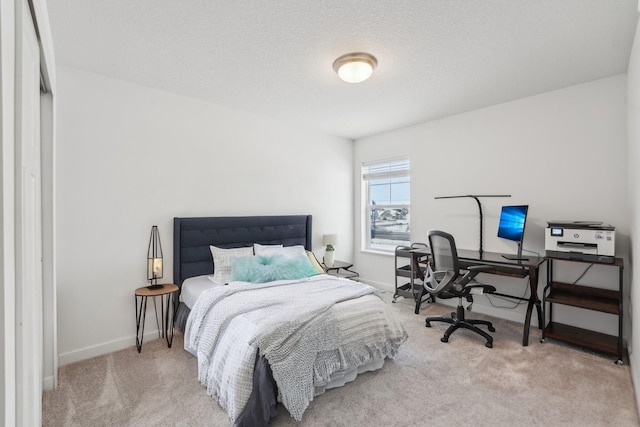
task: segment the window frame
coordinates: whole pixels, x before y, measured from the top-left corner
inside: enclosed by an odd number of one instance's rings
[[[400,156],[381,160],[362,162],[361,167],[362,209],[363,220],[361,246],[361,250],[375,252],[393,253],[396,247],[402,245],[409,245],[411,241],[410,227],[411,199],[411,187],[410,160],[409,156]],[[374,205],[376,209],[406,209],[408,218],[406,240],[402,239],[388,239],[388,243],[381,243],[377,244],[372,240],[373,220],[373,215]],[[408,200],[404,203],[374,204],[370,201],[371,191],[371,186],[370,184],[374,177],[380,179],[389,179],[389,190],[390,196],[393,184],[391,180],[395,178],[406,178],[408,187]],[[388,170],[382,170],[386,167]]]

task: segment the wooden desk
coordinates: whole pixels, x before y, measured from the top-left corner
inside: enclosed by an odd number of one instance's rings
[[[539,268],[545,261],[545,257],[529,256],[527,260],[510,260],[505,258],[499,253],[489,252],[483,251],[481,255],[479,251],[458,249],[459,264],[461,269],[465,269],[470,266],[475,265],[484,265],[492,267],[482,273],[493,274],[523,278],[528,276],[529,280],[530,294],[529,298],[524,298],[513,295],[498,293],[492,293],[496,295],[516,299],[528,302],[524,324],[523,338],[522,345],[527,347],[529,340],[529,335],[532,312],[535,305],[537,311],[539,328],[543,329],[542,305],[538,295],[538,288]],[[429,251],[424,249],[415,249],[410,251],[416,255],[412,259],[416,262],[420,255],[430,255]],[[416,266],[416,271],[420,272],[420,269]]]

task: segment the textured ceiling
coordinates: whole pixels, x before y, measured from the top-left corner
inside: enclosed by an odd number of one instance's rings
[[[626,72],[638,16],[636,0],[277,0],[218,1],[212,0],[53,0],[48,3],[57,64],[80,69],[187,96],[339,136],[354,139],[413,124]],[[379,64],[371,80],[353,85],[339,81],[331,66],[336,57],[352,51],[366,51],[377,57]]]

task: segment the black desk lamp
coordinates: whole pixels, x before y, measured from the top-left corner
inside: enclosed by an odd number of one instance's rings
[[[152,228],[149,242],[147,260],[147,280],[149,280],[151,284],[146,288],[153,289],[160,289],[163,285],[157,283],[157,279],[162,278],[163,276],[163,259],[162,248],[158,228],[154,225]]]
[[[481,257],[483,253],[483,217],[482,206],[480,202],[479,198],[496,197],[511,197],[511,195],[460,195],[458,196],[445,196],[435,197],[435,199],[463,198],[473,198],[477,203],[479,211],[479,232],[480,230],[479,237],[479,253]]]

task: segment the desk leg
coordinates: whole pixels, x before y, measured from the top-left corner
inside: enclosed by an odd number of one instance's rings
[[[530,278],[534,283],[532,290],[534,293],[535,298],[534,299],[534,303],[536,307],[537,311],[538,319],[538,326],[541,331],[544,327],[544,321],[542,305],[541,301],[538,296],[537,292],[538,286],[538,277],[539,269],[537,268],[530,273]]]
[[[537,310],[539,329],[543,329],[542,308],[541,303],[537,295],[538,283],[538,268],[529,270],[529,275],[530,295],[526,313],[525,320],[522,346],[528,346],[529,339],[530,325],[534,304]]]
[[[138,297],[136,294],[135,298],[136,314],[136,346],[139,354],[141,351],[143,340],[144,329],[146,313],[146,308],[147,296],[140,296],[140,303],[138,306]]]

